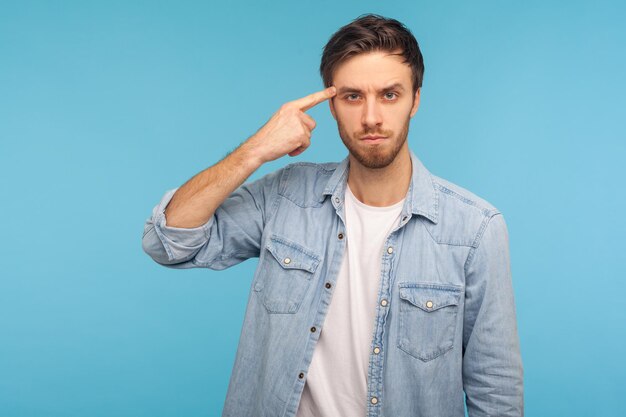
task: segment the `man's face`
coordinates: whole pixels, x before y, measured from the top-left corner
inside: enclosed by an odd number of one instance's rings
[[[337,121],[340,137],[351,154],[359,163],[368,168],[384,168],[393,161],[406,143],[410,119],[418,111],[420,90],[413,96],[412,89],[411,68],[402,62],[402,57],[385,51],[359,54],[340,64],[334,72],[333,83],[337,90],[337,94],[330,102],[331,113]],[[382,139],[370,140],[366,137],[382,137]]]

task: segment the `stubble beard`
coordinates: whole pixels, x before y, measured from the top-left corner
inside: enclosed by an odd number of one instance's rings
[[[394,161],[407,139],[409,129],[410,117],[407,117],[406,121],[397,137],[394,137],[392,131],[378,131],[374,132],[368,131],[358,132],[354,137],[350,137],[344,126],[338,118],[337,120],[338,128],[340,137],[352,156],[362,165],[367,168],[374,169],[378,169],[385,168]],[[376,145],[360,145],[360,137],[367,135],[381,135],[387,137],[386,141]],[[393,148],[389,149],[389,144],[385,142],[391,140]]]

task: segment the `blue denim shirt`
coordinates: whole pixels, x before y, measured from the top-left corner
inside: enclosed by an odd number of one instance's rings
[[[412,176],[399,224],[388,236],[381,254],[382,268],[367,379],[367,416],[403,417],[413,416],[464,417],[464,393],[469,416],[523,416],[523,374],[510,269],[508,235],[503,215],[489,203],[466,190],[431,174],[411,150]],[[341,163],[293,163],[237,188],[219,207],[205,225],[189,229],[166,226],[164,210],[176,190],[168,190],[145,223],[142,249],[158,263],[171,268],[209,268],[218,271],[259,256],[222,416],[287,417],[295,416],[307,375],[307,371],[329,307],[349,233],[345,230],[344,199],[349,163],[348,156]]]

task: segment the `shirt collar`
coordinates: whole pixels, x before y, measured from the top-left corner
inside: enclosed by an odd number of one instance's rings
[[[434,223],[438,223],[438,212],[439,194],[435,186],[432,176],[412,150],[409,149],[412,165],[412,174],[410,183],[406,198],[402,211],[402,215],[406,216],[411,213],[426,217]],[[343,203],[348,175],[349,161],[349,156],[347,156],[338,165],[328,181],[323,193],[322,199],[327,195],[332,195],[333,203],[337,209]]]

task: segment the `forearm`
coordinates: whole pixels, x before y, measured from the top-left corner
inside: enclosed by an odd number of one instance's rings
[[[244,182],[263,162],[254,148],[246,141],[219,162],[194,176],[178,189],[165,209],[166,222],[168,226],[183,228],[193,228],[204,224],[212,217],[216,210],[232,192]]]
[[[330,87],[323,90],[284,104],[256,133],[220,162],[196,175],[177,190],[165,210],[166,222],[168,226],[183,228],[191,228],[203,225],[212,217],[216,210],[226,199],[237,188],[262,164],[288,154],[292,156],[298,155],[310,145],[311,132],[317,123],[304,111],[336,95],[335,87]]]

